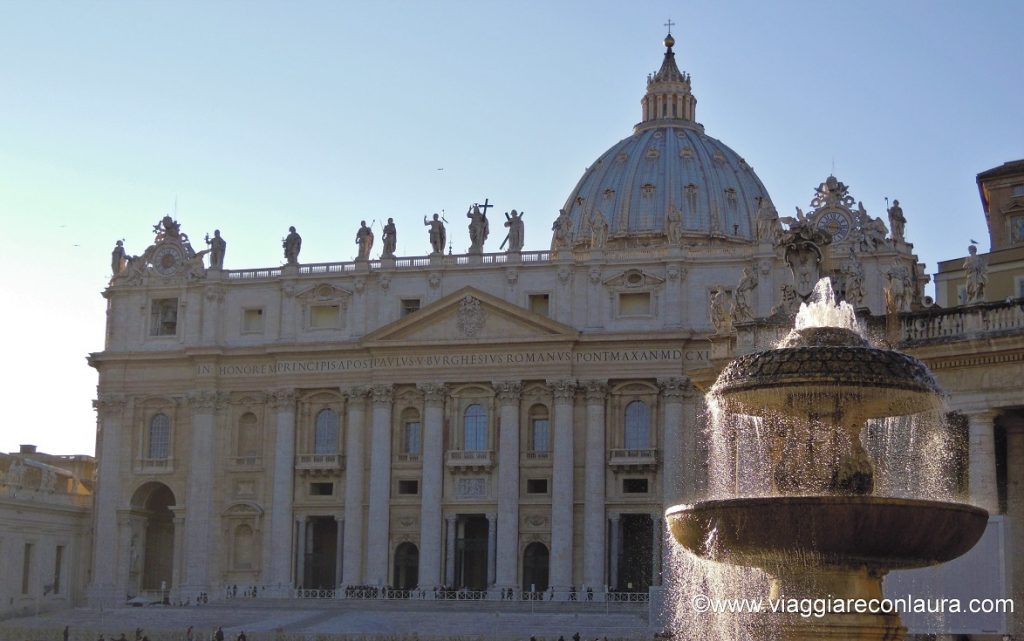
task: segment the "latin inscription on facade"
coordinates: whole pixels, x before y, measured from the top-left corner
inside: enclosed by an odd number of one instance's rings
[[[404,355],[356,358],[295,360],[218,365],[201,364],[196,367],[197,376],[269,376],[279,374],[333,372],[414,368],[463,367],[489,367],[505,365],[523,365],[553,363],[580,364],[596,363],[615,364],[642,362],[657,363],[706,362],[711,358],[708,350],[648,349],[644,350],[540,351],[495,352],[452,354]]]

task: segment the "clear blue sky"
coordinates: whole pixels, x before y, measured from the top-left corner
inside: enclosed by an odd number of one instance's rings
[[[130,253],[141,253],[152,239],[151,226],[177,202],[177,218],[194,240],[219,227],[228,241],[227,268],[273,266],[281,263],[280,240],[292,224],[304,235],[303,263],[352,259],[358,222],[396,218],[399,255],[423,255],[429,248],[421,217],[443,209],[459,218],[469,203],[489,198],[498,211],[526,210],[527,250],[547,247],[551,222],[585,168],[638,122],[646,74],[660,66],[665,19],[673,18],[678,64],[692,75],[699,122],[752,163],[782,214],[807,206],[815,188],[833,169],[873,216],[884,216],[884,197],[899,198],[908,219],[907,234],[930,273],[938,260],[964,255],[968,237],[988,242],[973,176],[1004,161],[1024,157],[1024,53],[1019,44],[1024,2],[619,2],[601,1],[437,2],[0,2],[0,265],[5,275],[0,333],[7,341],[0,450],[11,451],[24,441],[56,453],[93,453],[95,377],[84,356],[102,349],[110,249],[122,237]],[[469,236],[461,223],[449,229],[456,251],[465,251]]]

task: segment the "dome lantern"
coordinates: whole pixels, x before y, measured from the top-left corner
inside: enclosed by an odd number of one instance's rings
[[[673,48],[675,41],[670,29],[664,40],[666,49],[661,67],[654,75],[648,75],[646,92],[642,100],[642,124],[662,120],[680,120],[690,122],[695,120],[696,99],[691,92],[690,75],[680,71],[676,63]]]

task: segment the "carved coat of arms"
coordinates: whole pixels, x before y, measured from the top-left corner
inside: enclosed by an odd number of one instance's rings
[[[485,321],[485,314],[479,300],[471,296],[467,296],[462,299],[459,305],[457,316],[457,327],[462,334],[469,337],[475,336],[483,326]]]

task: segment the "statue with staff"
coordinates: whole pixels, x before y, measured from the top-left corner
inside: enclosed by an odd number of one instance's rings
[[[429,238],[432,249],[432,254],[443,254],[445,243],[446,245],[446,231],[444,223],[448,221],[438,214],[434,212],[432,220],[428,220],[424,215],[424,225],[430,227],[429,232]]]
[[[503,250],[508,243],[508,252],[513,253],[517,253],[521,251],[524,243],[524,225],[522,218],[525,212],[520,213],[513,209],[511,213],[505,212],[506,221],[503,225],[509,229],[508,233],[505,239],[499,248]]]

